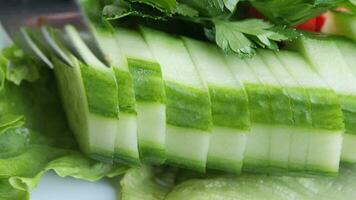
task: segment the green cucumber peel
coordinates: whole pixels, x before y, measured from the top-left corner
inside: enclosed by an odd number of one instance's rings
[[[162,80],[162,76],[159,64],[155,62],[151,62],[144,60],[128,58],[129,69],[133,77],[134,81],[134,88],[136,99],[137,101],[150,102],[154,102],[165,103],[165,96],[164,85]]]
[[[243,130],[249,130],[249,116],[247,96],[241,83],[234,76],[232,72],[228,67],[220,50],[212,45],[199,41],[186,38],[182,38],[193,61],[196,66],[205,85],[207,85],[209,91],[212,108],[213,125],[228,127],[232,127]]]
[[[281,51],[276,54],[286,69],[299,83],[305,90],[310,99],[313,127],[318,129],[337,130],[344,129],[343,121],[339,99],[338,95],[330,88],[312,68],[308,62],[299,54],[295,52],[287,51]]]
[[[273,113],[271,107],[270,100],[270,96],[265,87],[244,60],[241,59],[236,56],[227,56],[226,59],[228,66],[231,70],[235,77],[237,79],[242,82],[248,98],[248,107],[249,109],[251,122],[262,123],[272,123],[273,117]]]
[[[295,126],[312,126],[311,108],[310,101],[309,97],[302,86],[300,86],[298,82],[290,75],[278,58],[272,51],[262,50],[257,51],[261,56],[263,60],[280,83],[284,87],[291,102],[291,106],[293,114],[293,121]]]

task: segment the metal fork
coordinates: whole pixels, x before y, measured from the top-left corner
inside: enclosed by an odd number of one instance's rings
[[[95,38],[88,25],[87,20],[78,3],[76,0],[0,0],[0,21],[4,28],[15,44],[22,48],[27,52],[35,56],[44,62],[50,67],[54,68],[51,62],[43,48],[45,46],[47,51],[53,51],[46,42],[48,42],[48,35],[43,35],[44,27],[50,27],[61,30],[68,24],[73,25],[79,32],[82,38],[92,52],[97,56],[99,60],[106,64],[107,62],[95,39]],[[65,31],[62,31],[59,35],[66,48],[74,54],[77,54],[70,42],[65,38]],[[34,40],[32,36],[36,36],[37,40]],[[54,51],[57,54],[58,56],[58,52]]]

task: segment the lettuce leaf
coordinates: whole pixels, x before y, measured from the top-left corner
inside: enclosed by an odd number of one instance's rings
[[[8,181],[3,179],[4,180],[0,180],[0,199],[5,200],[25,200],[29,199],[29,195],[27,192],[19,190],[14,189],[9,183]]]
[[[38,80],[39,76],[38,66],[39,66],[36,61],[30,58],[25,52],[14,45],[13,45],[2,50],[2,57],[0,61],[0,64],[6,79],[18,85],[24,80],[26,80],[32,82]]]

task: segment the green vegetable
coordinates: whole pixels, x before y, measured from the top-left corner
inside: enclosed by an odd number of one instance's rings
[[[166,131],[165,90],[160,67],[140,33],[127,29],[119,28],[115,30],[114,36],[116,40],[116,44],[122,49],[122,53],[127,62],[128,68],[133,78],[134,88],[136,100],[138,119],[138,141],[141,160],[148,163],[161,164],[166,160],[166,153],[165,140],[166,136],[165,129]],[[140,48],[140,52],[136,50]]]
[[[218,46],[228,53],[234,52],[239,54],[242,57],[250,57],[254,55],[257,47],[256,42],[260,46],[265,47],[271,49],[278,49],[276,42],[285,40],[289,40],[298,36],[297,32],[281,29],[275,29],[276,27],[274,25],[262,20],[258,19],[245,19],[247,20],[235,21],[237,22],[218,20],[214,20],[214,24],[216,32],[216,42]],[[254,40],[249,39],[253,36]]]
[[[295,155],[291,155],[289,160],[297,170],[309,170],[310,166],[324,162],[320,160],[324,158],[338,162],[339,158],[338,152],[332,147],[340,145],[333,138],[332,133],[330,141],[334,141],[335,143],[331,142],[330,144],[322,142],[324,137],[329,137],[328,134],[323,134],[328,130],[336,133],[343,130],[343,120],[340,106],[337,94],[313,71],[312,67],[302,56],[297,53],[288,51],[281,51],[276,54],[285,68],[298,82],[305,91],[310,101],[311,111],[312,127],[308,128],[301,132],[294,133],[292,137],[296,139],[292,141],[291,147],[299,150]],[[305,161],[305,167],[296,165],[299,161]],[[311,136],[315,137],[315,139],[311,140]],[[338,137],[336,134],[334,137]],[[329,155],[335,155],[332,157]]]
[[[339,3],[345,2],[342,0],[311,0],[307,1],[295,0],[248,0],[252,5],[265,16],[274,23],[292,26],[300,24],[331,9],[338,7]]]
[[[230,55],[226,59],[229,67],[232,71],[236,79],[242,82],[245,88],[246,92],[248,96],[248,104],[250,113],[251,127],[250,132],[247,136],[247,140],[245,152],[244,156],[243,167],[244,170],[254,170],[263,168],[267,169],[269,166],[270,138],[270,129],[262,123],[266,123],[268,124],[272,123],[272,110],[270,102],[270,96],[266,89],[259,79],[245,61],[235,56]]]
[[[213,128],[210,138],[207,167],[213,169],[221,170],[239,174],[241,171],[246,142],[246,134],[248,133],[250,123],[247,96],[241,83],[237,81],[225,62],[222,52],[217,48],[204,42],[183,38],[186,46],[193,61],[196,66],[203,81],[208,87],[212,106]]]
[[[117,133],[117,128],[119,111],[118,90],[114,72],[112,68],[107,67],[96,58],[85,45],[78,33],[72,26],[67,26],[66,31],[74,46],[87,65],[79,62],[72,58],[72,66],[68,66],[57,59],[53,59],[56,66],[55,71],[65,109],[70,124],[73,131],[77,136],[80,143],[83,143],[82,147],[85,152],[96,158],[106,160],[110,162],[113,158],[114,152],[115,141]],[[72,108],[77,109],[73,113]],[[68,96],[73,98],[68,98]]]
[[[123,173],[128,167],[117,165],[109,165],[91,160],[79,152],[79,150],[73,136],[69,130],[60,104],[56,86],[52,72],[43,66],[37,66],[39,70],[39,79],[32,83],[24,81],[18,86],[8,80],[5,81],[5,86],[0,92],[0,110],[8,110],[1,113],[2,118],[13,115],[25,116],[21,119],[24,120],[25,124],[17,124],[6,129],[0,135],[0,199],[19,199],[23,200],[29,198],[29,191],[33,189],[37,184],[41,176],[47,171],[52,169],[57,172],[60,176],[71,176],[87,180],[96,180],[105,176],[114,176]],[[46,123],[42,123],[45,119]],[[1,128],[3,124],[1,121]]]
[[[104,17],[109,21],[116,20],[129,16],[135,16],[160,21],[172,21],[172,27],[178,26],[173,21],[183,21],[188,24],[192,24],[198,31],[200,27],[203,28],[207,38],[214,41],[227,53],[236,53],[243,57],[252,57],[255,53],[255,49],[258,47],[273,49],[279,49],[276,42],[295,39],[301,35],[296,30],[283,26],[275,25],[261,19],[236,19],[234,15],[239,0],[184,0],[177,3],[174,10],[168,9],[162,9],[162,6],[148,3],[158,12],[153,12],[152,8],[148,9],[144,7],[135,5],[140,1],[133,1],[137,3],[135,4],[122,1],[118,1],[108,5],[103,8]],[[143,5],[148,2],[142,1]]]
[[[120,196],[122,200],[139,200],[143,199],[148,200],[164,200],[167,193],[173,188],[174,184],[175,173],[174,170],[167,169],[161,168],[157,168],[146,166],[144,166],[139,169],[132,169],[127,172],[124,176],[120,182],[121,188],[121,192]]]
[[[264,51],[260,50],[259,53],[270,70],[276,78],[280,84],[284,87],[287,94],[290,100],[294,127],[300,127],[299,130],[288,131],[288,127],[287,126],[284,134],[283,131],[280,131],[280,135],[273,134],[271,140],[272,141],[271,146],[272,146],[271,150],[274,154],[279,155],[285,159],[288,159],[288,168],[298,170],[299,167],[303,169],[306,164],[307,152],[308,150],[306,146],[309,142],[306,136],[302,129],[308,129],[312,127],[311,109],[310,102],[309,98],[297,81],[290,75],[283,65],[278,59],[274,53],[270,51]],[[287,149],[280,151],[280,147],[275,149],[274,146],[279,147],[278,143],[282,143],[283,140],[286,144],[288,140],[290,144],[286,145]],[[284,153],[289,150],[288,158],[284,157]],[[304,141],[304,144],[300,146],[295,144],[300,144],[299,140]],[[286,168],[286,163],[277,163],[277,166],[281,164]],[[277,137],[275,143],[273,137]]]
[[[273,176],[255,175],[244,175],[236,177],[219,177],[203,179],[194,179],[186,181],[174,187],[174,189],[167,195],[166,200],[178,200],[182,199],[189,200],[207,199],[205,200],[223,199],[235,200],[242,199],[253,199],[257,200],[270,199],[278,200],[293,199],[313,200],[314,199],[337,199],[344,200],[353,199],[356,194],[354,189],[355,185],[354,179],[356,175],[355,170],[355,166],[348,165],[343,167],[338,177],[334,179],[323,177],[308,178],[298,177]]]
[[[122,55],[121,49],[119,45],[117,45],[116,41],[113,35],[109,32],[105,30],[97,30],[97,36],[99,43],[107,57],[112,66],[114,70],[118,87],[118,94],[120,113],[116,138],[115,147],[115,160],[136,165],[140,165],[138,146],[139,141],[137,137],[138,125],[138,118],[136,112],[136,103],[134,91],[134,82],[133,78],[130,73],[124,55]]]
[[[209,97],[208,91],[201,79],[186,49],[182,40],[173,36],[147,28],[141,28],[141,31],[148,45],[161,67],[163,80],[164,80],[166,97],[166,115],[167,119],[166,142],[167,162],[176,165],[204,172],[206,164],[208,149],[210,132],[212,127],[211,108],[211,103]]]
[[[317,36],[311,36],[300,39],[294,44],[304,55],[313,65],[316,71],[324,80],[339,96],[341,106],[344,120],[345,124],[345,134],[354,134],[353,128],[354,108],[353,100],[356,89],[353,84],[356,79],[350,67],[346,61],[343,55],[338,48],[336,44],[337,44],[338,38],[332,38]],[[342,154],[342,160],[354,162],[347,158]],[[348,145],[344,147],[351,147]]]

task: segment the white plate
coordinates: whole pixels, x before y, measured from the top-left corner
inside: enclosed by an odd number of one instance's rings
[[[118,200],[116,186],[115,187],[111,180],[105,179],[95,182],[87,182],[72,178],[61,178],[57,176],[54,172],[49,172],[43,176],[38,186],[31,194],[31,200]],[[118,180],[115,181],[118,182]]]

